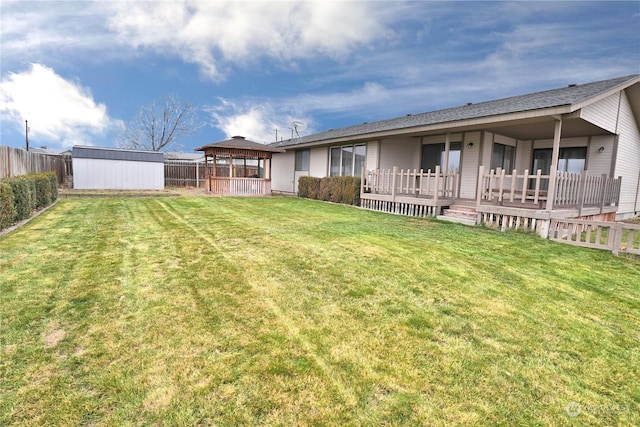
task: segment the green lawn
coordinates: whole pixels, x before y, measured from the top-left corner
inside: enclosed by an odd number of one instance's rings
[[[364,211],[355,208],[292,198],[222,198],[221,197],[67,198],[24,227],[0,239],[0,425],[89,425],[94,426],[185,425],[640,425],[640,262],[637,258],[559,244],[520,233],[509,233]]]

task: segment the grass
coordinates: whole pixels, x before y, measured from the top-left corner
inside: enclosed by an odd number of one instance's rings
[[[93,425],[97,426],[182,425],[640,425],[640,262],[637,258],[560,244],[519,233],[509,233],[375,213],[343,206],[290,198],[116,197],[65,199],[37,219],[0,240],[0,425]],[[578,416],[568,416],[566,407],[574,402],[581,406]]]

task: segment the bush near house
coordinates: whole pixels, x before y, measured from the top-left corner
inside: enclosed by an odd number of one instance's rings
[[[51,204],[57,199],[58,193],[57,175],[53,172],[27,175],[0,180],[0,229],[4,229],[13,223],[29,218],[34,210],[43,208]]]
[[[323,178],[311,177],[300,177],[298,184],[298,197],[334,202],[345,204],[356,205],[360,204],[360,177],[327,177]]]

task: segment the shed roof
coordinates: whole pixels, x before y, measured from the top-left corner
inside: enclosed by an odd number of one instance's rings
[[[280,141],[269,145],[272,147],[285,147],[347,137],[352,137],[394,130],[456,122],[487,117],[567,106],[576,106],[617,88],[624,88],[640,81],[640,74],[628,76],[579,85],[570,85],[566,87],[467,105],[389,119],[336,129],[332,129],[314,134],[290,140]]]
[[[195,148],[196,151],[204,151],[209,148],[220,148],[237,149],[267,152],[284,152],[284,150],[271,146],[251,141],[242,136],[235,136],[230,139],[218,142],[212,143]]]
[[[145,162],[151,162],[164,163],[164,156],[162,152],[148,151],[130,150],[111,148],[84,146],[74,146],[72,152],[72,158],[78,158],[95,159],[118,160]]]

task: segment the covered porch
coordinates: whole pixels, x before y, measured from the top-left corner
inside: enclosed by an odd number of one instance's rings
[[[615,167],[616,135],[589,122],[574,114],[562,116],[551,116],[544,119],[522,119],[477,128],[452,129],[444,134],[428,134],[412,137],[419,142],[421,158],[412,165],[418,163],[424,168],[416,168],[406,161],[390,167],[372,170],[362,170],[361,203],[363,208],[414,216],[447,216],[449,212],[463,212],[467,223],[479,223],[507,228],[528,228],[543,233],[552,218],[582,218],[614,221],[620,202],[622,178],[611,176]],[[385,149],[384,139],[380,144]]]
[[[196,151],[203,151],[205,164],[205,190],[213,194],[222,195],[254,196],[271,195],[271,160],[273,152],[284,152],[282,150],[247,140],[241,136],[235,136],[230,139],[196,148]]]

